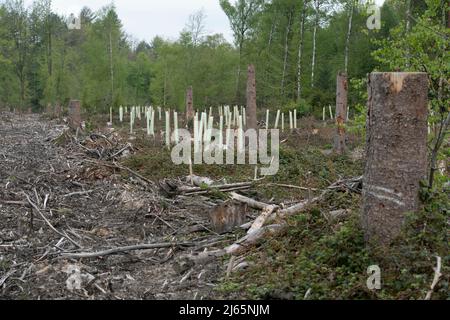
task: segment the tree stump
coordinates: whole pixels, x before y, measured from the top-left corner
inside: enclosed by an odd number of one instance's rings
[[[216,232],[220,234],[230,232],[236,227],[238,227],[244,224],[246,220],[247,211],[248,211],[247,205],[243,204],[233,201],[229,201],[217,206],[209,213],[211,224],[211,228]]]
[[[427,107],[428,79],[426,73],[372,73],[369,79],[368,92],[369,90],[367,129],[366,162],[363,191],[363,212],[362,221],[367,242],[381,244],[388,244],[399,234],[407,212],[414,212],[420,208],[419,192],[421,180],[425,179],[427,175]]]
[[[336,123],[337,129],[335,138],[334,149],[335,153],[340,154],[344,154],[346,147],[346,131],[345,126],[347,114],[348,94],[348,85],[347,74],[340,72],[337,77],[336,105]]]
[[[45,113],[48,115],[51,115],[52,113],[52,107],[50,103],[48,103],[46,107]]]
[[[187,90],[186,95],[186,125],[189,126],[189,125],[193,120],[195,116],[195,113],[193,103],[193,89],[191,85]]]
[[[69,104],[68,111],[69,115],[68,117],[69,127],[74,130],[75,130],[81,127],[81,102],[78,100],[71,100]]]
[[[255,68],[253,64],[248,66],[247,92],[247,129],[253,129],[257,130],[257,116],[256,93],[256,87]]]
[[[58,118],[58,120],[61,120],[62,112],[61,105],[58,103],[56,103],[54,110],[54,116]]]

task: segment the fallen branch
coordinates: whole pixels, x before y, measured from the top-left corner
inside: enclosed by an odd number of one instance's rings
[[[202,188],[198,187],[194,188],[190,188],[182,187],[178,188],[178,191],[181,191],[185,196],[194,195],[205,194],[216,191],[226,192],[230,192],[235,191],[244,190],[248,189],[252,187],[252,183],[238,183],[234,184],[230,184],[214,186],[211,186],[207,188]]]
[[[236,257],[234,256],[232,256],[228,264],[227,270],[226,273],[226,278],[229,278],[233,269],[235,260],[236,260]]]
[[[318,197],[308,200],[303,201],[288,208],[282,209],[275,205],[269,205],[246,197],[235,193],[231,193],[232,199],[248,204],[252,208],[263,210],[262,214],[254,221],[246,236],[245,236],[226,248],[210,251],[206,251],[196,255],[188,255],[183,257],[197,264],[205,264],[215,259],[223,256],[227,254],[234,255],[238,255],[248,247],[256,244],[267,236],[273,235],[278,233],[286,227],[287,223],[285,219],[290,216],[303,212],[309,208],[309,206],[323,200],[328,193],[338,189],[349,189],[356,190],[356,184],[361,184],[362,177],[345,180],[341,180],[333,184]],[[276,218],[281,221],[271,225],[263,226]]]
[[[75,259],[99,257],[113,254],[139,250],[159,249],[164,248],[171,248],[175,246],[188,247],[192,247],[196,245],[193,243],[156,243],[154,244],[145,244],[129,246],[113,248],[111,249],[95,252],[68,253],[62,253],[61,256],[63,258],[71,258]]]
[[[343,179],[336,182],[327,188],[327,189],[331,190],[338,189],[344,189],[356,192],[361,192],[363,180],[363,176],[347,179]]]
[[[281,218],[283,218],[294,215],[303,211],[307,208],[307,206],[318,202],[322,200],[325,196],[326,192],[321,195],[321,196],[314,198],[313,199],[304,201],[294,205],[288,208],[283,209],[276,212],[276,215]]]
[[[255,200],[236,193],[235,192],[231,192],[233,193],[230,193],[232,199],[237,201],[240,202],[247,204],[249,207],[260,210],[264,210],[265,208],[270,206],[271,205],[261,202]]]
[[[262,228],[266,222],[266,221],[274,212],[275,211],[279,209],[279,207],[278,206],[270,205],[263,209],[263,211],[261,215],[257,218],[249,229],[247,234],[250,234],[257,230]]]
[[[105,140],[112,146],[113,144],[111,140],[104,135],[102,134],[95,133],[91,133],[89,138],[93,141],[97,138],[101,138]]]
[[[439,281],[442,275],[441,272],[441,257],[439,256],[436,257],[437,261],[437,265],[435,269],[434,267],[434,272],[435,270],[433,281],[431,285],[430,289],[427,294],[425,298],[425,300],[430,300],[433,293],[435,287]]]
[[[267,186],[274,186],[286,188],[295,189],[306,191],[319,191],[319,189],[313,188],[302,187],[298,186],[285,184],[269,183],[270,184],[264,184]]]
[[[95,191],[93,190],[89,190],[87,191],[83,191],[70,193],[63,196],[64,197],[70,197],[78,195],[84,195],[89,194]]]
[[[138,173],[124,166],[120,165],[115,162],[113,162],[114,165],[109,164],[101,161],[95,161],[87,159],[84,159],[83,161],[96,164],[97,165],[98,165],[111,168],[116,169],[124,170],[135,176],[151,185],[154,185],[153,181],[150,180],[144,177]]]
[[[109,157],[107,158],[109,159],[113,159],[117,156],[121,154],[126,150],[132,147],[131,144],[128,143],[127,145],[120,150]]]
[[[0,204],[9,205],[13,205],[28,206],[29,204],[28,202],[20,201],[6,201],[0,200]]]
[[[202,177],[194,175],[191,175],[187,177],[187,181],[191,182],[192,184],[198,186],[196,187],[200,187],[204,185],[209,186],[210,186],[215,182],[209,178],[205,177]]]
[[[77,144],[83,149],[89,153],[94,154],[96,154],[100,160],[102,157],[101,153],[96,149],[90,149],[84,146],[80,143]]]
[[[269,235],[273,235],[281,231],[285,227],[286,223],[282,222],[284,223],[279,224],[275,224],[266,226],[249,233],[245,236],[233,244],[229,246],[224,249],[227,254],[235,255],[241,253],[245,249],[250,246],[255,245],[263,238]]]
[[[258,243],[260,239],[268,235],[278,233],[285,225],[277,224],[263,227],[245,236],[226,248],[210,251],[205,251],[195,255],[185,255],[180,259],[186,259],[193,262],[198,265],[203,265],[208,263],[212,261],[217,258],[223,257],[227,254],[233,255],[237,255],[239,254],[248,247],[254,245]]]
[[[37,206],[38,205],[34,204],[26,193],[24,193],[25,197],[26,197],[28,202],[38,213],[46,223],[54,232],[70,241],[72,243],[79,248],[82,248],[78,243],[73,240],[67,235],[57,230],[48,220],[45,216],[40,210]]]
[[[144,181],[152,185],[154,184],[153,181],[152,181],[148,179],[136,172],[127,167],[120,165],[114,162],[113,162],[116,167],[122,170],[124,170],[135,176]]]
[[[234,187],[236,188],[228,189],[210,189],[202,191],[198,191],[184,194],[185,196],[200,195],[210,194],[216,191],[217,193],[217,191],[227,193],[225,192],[242,191],[250,189],[250,187]]]
[[[14,269],[12,269],[3,276],[0,279],[0,287],[4,286],[3,285],[9,277],[10,277],[17,271]]]
[[[339,189],[347,189],[355,192],[359,192],[358,187],[362,183],[363,177],[361,176],[356,178],[346,179],[340,180],[333,184],[324,191],[323,191],[321,195],[312,199],[304,201],[285,209],[278,211],[277,214],[278,217],[283,218],[293,215],[305,210],[309,205],[314,204],[318,202],[323,200],[328,193],[334,190]]]

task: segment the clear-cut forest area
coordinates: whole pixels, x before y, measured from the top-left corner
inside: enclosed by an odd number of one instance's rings
[[[193,1],[185,26],[176,38],[165,37],[164,25],[151,41],[138,40],[127,31],[113,2],[96,11],[87,7],[69,17],[55,10],[51,0],[0,0],[0,300],[449,300],[450,150],[449,130],[450,112],[450,3],[446,0],[387,0],[383,2],[352,0],[217,0],[233,37],[231,42],[222,34],[209,32],[207,13]]]

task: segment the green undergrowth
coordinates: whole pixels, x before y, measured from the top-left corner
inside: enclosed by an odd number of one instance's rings
[[[255,197],[262,199],[272,199],[276,202],[290,200],[303,199],[308,196],[308,191],[276,185],[275,184],[298,186],[306,188],[320,189],[312,192],[314,194],[327,187],[339,179],[358,176],[362,174],[363,166],[361,161],[352,161],[348,156],[326,155],[320,149],[313,147],[294,148],[283,144],[280,149],[280,164],[278,173],[273,176],[269,176],[259,181]],[[170,151],[162,146],[146,142],[139,146],[139,151],[125,160],[123,164],[154,181],[169,178],[177,178],[189,175],[189,165],[174,165],[171,159]],[[216,180],[221,180],[225,179],[228,183],[250,181],[254,179],[255,166],[249,165],[203,165],[193,165],[194,174],[207,177]]]
[[[448,196],[444,192],[436,193],[427,202],[423,210],[416,214],[408,215],[401,235],[389,247],[377,248],[366,246],[363,232],[360,227],[360,196],[336,192],[329,195],[325,201],[309,210],[306,214],[300,214],[289,219],[289,226],[283,234],[268,239],[258,248],[254,248],[246,259],[252,263],[250,269],[223,281],[218,290],[227,297],[259,299],[303,299],[309,290],[308,299],[424,299],[433,280],[437,254],[442,258],[442,276],[432,295],[432,299],[449,299],[449,267],[448,226],[450,207]],[[368,278],[367,268],[377,264],[381,270],[381,290],[369,290],[366,283]],[[351,213],[341,220],[330,221],[324,214],[335,207],[350,209]]]
[[[154,147],[147,147],[124,161],[124,165],[142,174],[147,178],[156,181],[163,179],[172,179],[185,177],[189,175],[189,165],[175,165],[172,161],[170,152],[167,148],[156,146]],[[225,179],[229,182],[247,181],[254,178],[254,167],[247,165],[233,166],[235,165],[193,165],[193,171],[195,175],[208,177],[217,180]]]
[[[307,292],[307,299],[423,299],[432,284],[437,255],[442,258],[442,276],[432,295],[432,299],[449,299],[448,288],[449,279],[448,226],[450,206],[448,195],[438,188],[422,197],[425,202],[424,209],[417,214],[408,215],[401,235],[388,247],[378,248],[366,246],[364,234],[360,226],[361,198],[359,194],[336,191],[329,193],[321,203],[311,207],[307,212],[290,218],[286,229],[283,233],[268,239],[258,247],[251,248],[245,258],[252,266],[247,270],[222,280],[217,292],[225,298],[276,299],[304,299]],[[363,172],[363,160],[352,160],[351,152],[343,156],[330,154],[315,146],[297,147],[285,143],[280,150],[280,166],[278,174],[272,177],[267,177],[246,193],[253,198],[280,203],[294,202],[308,197],[309,191],[286,187],[275,186],[272,184],[283,184],[318,189],[311,192],[314,196],[339,179],[361,176]],[[124,161],[125,165],[154,181],[161,179],[185,177],[190,173],[187,165],[174,165],[170,158],[170,152],[163,146],[137,140],[138,152]],[[239,182],[252,180],[254,176],[254,165],[194,165],[194,174],[228,182]],[[371,290],[367,287],[368,267],[377,264],[381,270],[381,290]],[[329,212],[346,208],[349,212],[336,220],[330,219]]]

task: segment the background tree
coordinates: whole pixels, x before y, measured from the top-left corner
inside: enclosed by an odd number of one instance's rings
[[[391,70],[426,70],[418,65],[420,61],[432,73],[436,92],[440,92],[441,100],[445,97],[446,77],[437,75],[446,56],[438,56],[446,47],[428,34],[444,34],[445,1],[432,0],[410,0],[410,8],[404,0],[387,0],[382,8],[382,30],[368,30],[366,26],[368,1],[344,0],[218,0],[229,19],[234,36],[234,43],[228,43],[222,35],[206,33],[205,15],[203,11],[194,11],[176,40],[155,37],[151,42],[140,41],[125,33],[113,4],[94,12],[86,6],[80,11],[81,30],[68,30],[66,23],[68,18],[52,13],[50,0],[37,0],[28,8],[19,0],[0,1],[0,103],[6,106],[44,108],[49,104],[67,104],[70,99],[79,98],[88,112],[107,111],[110,106],[152,104],[181,109],[185,104],[185,91],[187,86],[193,85],[195,108],[201,109],[220,104],[245,104],[244,68],[249,63],[255,64],[258,90],[257,104],[265,108],[296,108],[299,115],[314,115],[321,118],[323,106],[335,104],[336,73],[345,69],[354,85],[349,92],[350,116],[358,116],[363,109],[366,74],[376,69]],[[419,23],[431,26],[419,29]],[[371,54],[381,49],[380,54]],[[434,28],[439,24],[442,30]],[[439,114],[436,108],[434,118]],[[383,50],[391,46],[391,51]]]
[[[418,16],[412,13],[396,27],[392,31],[389,39],[378,41],[380,48],[373,54],[383,69],[394,70],[401,70],[415,72],[425,72],[429,74],[430,104],[430,115],[429,120],[430,124],[436,126],[430,142],[430,172],[428,182],[429,189],[433,187],[438,157],[448,157],[448,148],[440,153],[441,149],[448,134],[450,115],[448,105],[450,98],[450,88],[448,76],[450,72],[449,55],[448,48],[450,36],[450,31],[447,27],[449,6],[448,1],[440,0],[425,0],[426,10]],[[410,23],[409,31],[405,34],[405,26]],[[394,2],[385,4],[394,6],[398,3]]]
[[[28,10],[26,9],[22,0],[9,0],[5,2],[3,16],[1,22],[2,27],[5,31],[5,44],[8,46],[3,48],[3,53],[13,67],[13,71],[19,83],[19,106],[24,108],[27,101],[27,77],[26,73],[29,62],[28,58],[32,41],[29,37],[30,33],[29,16]]]
[[[234,4],[232,4],[227,0],[220,0],[220,4],[223,10],[229,18],[231,27],[233,31],[238,52],[239,59],[238,62],[236,86],[236,102],[240,101],[241,66],[245,40],[249,32],[256,22],[260,10],[265,0],[236,0]]]

